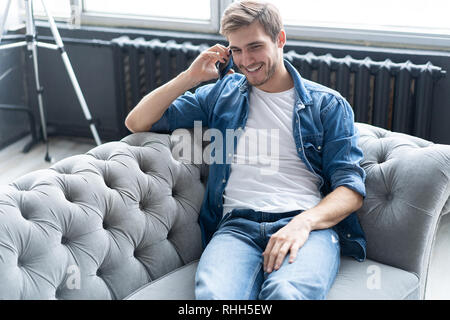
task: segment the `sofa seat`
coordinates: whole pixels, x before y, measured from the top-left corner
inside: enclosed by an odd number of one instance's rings
[[[349,257],[342,257],[338,275],[326,299],[333,300],[401,300],[418,299],[420,294],[419,289],[419,280],[418,276],[412,273],[367,259],[360,263]],[[195,300],[194,292],[195,274],[199,260],[197,260],[175,270],[137,290],[126,298],[128,300]]]

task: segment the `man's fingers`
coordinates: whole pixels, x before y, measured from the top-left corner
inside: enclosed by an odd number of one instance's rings
[[[226,61],[220,54],[220,53],[213,51],[206,51],[202,54],[205,56],[210,60],[215,61],[213,62],[219,61],[223,63],[227,62]]]
[[[277,258],[278,254],[280,251],[285,242],[285,239],[272,236],[270,239],[266,249],[266,253],[264,257],[265,266],[264,271],[271,273],[275,265],[275,261]],[[272,241],[272,244],[269,248],[269,245]]]
[[[220,62],[226,63],[224,62],[228,59],[229,53],[229,49],[219,44],[217,44],[207,50],[207,52],[212,52],[214,53],[222,59],[224,60]]]
[[[265,261],[267,260],[265,271],[269,273],[273,270],[275,262],[276,259],[279,251],[280,250],[283,243],[282,241],[278,241],[274,240],[274,242],[273,246],[270,251],[267,251],[267,255],[265,257]]]
[[[269,256],[271,252],[275,242],[273,238],[270,238],[265,250],[263,253],[264,261],[264,265],[263,267],[264,271],[267,271],[268,264],[269,260]]]
[[[300,242],[297,241],[291,246],[290,251],[289,263],[293,263],[295,260],[297,256],[297,254],[300,248],[301,247]]]
[[[276,259],[274,263],[274,267],[272,267],[276,270],[278,270],[282,264],[291,246],[291,243],[289,242],[285,242],[281,247],[279,251],[278,252]]]
[[[228,51],[230,50],[226,47],[222,45],[218,44],[217,44],[208,49],[208,51],[220,52],[218,53],[223,54],[226,56],[228,56]]]

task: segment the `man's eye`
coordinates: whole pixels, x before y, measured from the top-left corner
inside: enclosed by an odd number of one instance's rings
[[[256,46],[252,46],[251,49],[254,50],[258,49],[262,46],[258,45],[254,45]]]

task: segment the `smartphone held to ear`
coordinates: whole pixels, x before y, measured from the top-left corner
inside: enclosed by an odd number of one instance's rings
[[[227,59],[226,63],[222,63],[219,61],[216,62],[216,67],[218,71],[219,76],[219,80],[223,78],[230,70],[233,66],[233,59],[231,54],[230,53],[228,60]]]

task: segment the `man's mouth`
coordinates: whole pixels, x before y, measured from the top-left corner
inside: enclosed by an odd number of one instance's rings
[[[257,65],[251,68],[247,67],[246,66],[245,70],[250,73],[254,73],[258,71],[262,68],[263,64],[258,64],[260,65]]]

